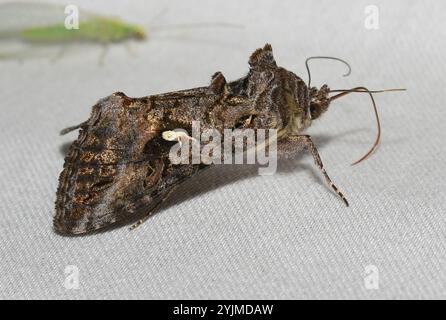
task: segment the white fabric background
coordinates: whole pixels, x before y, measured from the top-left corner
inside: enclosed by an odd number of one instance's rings
[[[216,21],[243,25],[244,29],[208,28],[154,32],[147,42],[131,44],[131,54],[122,43],[110,46],[103,66],[98,65],[101,46],[70,48],[54,63],[50,57],[0,62],[0,153],[0,298],[192,298],[280,298],[284,299],[307,298],[446,298],[445,126],[446,108],[444,104],[446,36],[444,18],[446,4],[442,1],[372,1],[380,10],[380,30],[364,29],[364,8],[370,1],[152,1],[71,1],[82,8],[106,14],[115,14],[147,26]],[[57,179],[63,163],[63,146],[77,137],[76,132],[60,138],[59,129],[87,120],[92,105],[99,99],[120,90],[131,96],[141,96],[206,85],[215,71],[221,70],[229,81],[247,73],[247,60],[252,51],[268,42],[272,43],[277,63],[305,78],[304,59],[313,55],[330,55],[347,59],[353,67],[352,75],[343,79],[344,66],[332,61],[311,61],[313,85],[327,83],[333,88],[347,88],[363,84],[374,89],[404,86],[408,92],[376,95],[382,119],[383,135],[381,147],[370,159],[355,167],[350,166],[374,141],[375,125],[370,102],[366,95],[352,95],[334,103],[324,117],[309,130],[318,146],[328,172],[350,201],[351,207],[346,209],[322,182],[308,154],[294,162],[281,163],[278,173],[270,177],[258,176],[254,169],[235,166],[211,169],[183,185],[162,209],[139,228],[131,232],[125,227],[90,236],[69,238],[56,235],[51,228]],[[80,289],[68,291],[64,286],[66,265],[78,266],[80,274]],[[374,264],[379,270],[380,290],[367,290],[364,284],[365,268]]]

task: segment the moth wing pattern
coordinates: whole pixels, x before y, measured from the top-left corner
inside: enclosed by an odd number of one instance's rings
[[[169,158],[169,152],[176,141],[164,140],[162,133],[180,128],[187,131],[188,136],[193,136],[193,121],[199,121],[202,129],[215,129],[222,133],[228,128],[271,129],[289,129],[291,123],[300,132],[308,123],[296,123],[306,113],[308,102],[307,86],[300,78],[277,65],[274,59],[271,45],[267,44],[262,48],[257,49],[249,58],[250,69],[247,75],[235,81],[227,82],[222,73],[218,72],[213,75],[209,86],[190,89],[139,98],[130,98],[119,92],[100,100],[93,108],[90,118],[85,122],[62,131],[66,133],[72,130],[80,129],[78,138],[71,146],[65,160],[64,168],[60,176],[57,194],[54,227],[59,233],[71,235],[87,233],[130,220],[144,218],[162,202],[176,186],[202,169],[210,166],[203,164],[172,164]]]
[[[74,235],[88,233],[117,224],[147,216],[160,202],[165,199],[175,186],[193,175],[200,169],[200,165],[172,165],[167,156],[172,143],[164,140],[156,129],[160,127],[159,119],[156,115],[156,110],[150,110],[150,105],[146,99],[130,98],[121,93],[116,93],[101,100],[94,106],[89,120],[81,124],[78,138],[70,147],[65,159],[64,169],[60,175],[56,201],[56,213],[54,219],[54,229],[61,234]]]

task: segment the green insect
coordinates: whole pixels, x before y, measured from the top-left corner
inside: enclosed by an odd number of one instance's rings
[[[77,7],[71,5],[66,7],[51,4],[19,2],[21,3],[8,3],[0,4],[0,59],[22,59],[41,55],[48,57],[48,52],[41,52],[52,47],[59,46],[60,50],[53,58],[60,58],[65,51],[68,45],[82,42],[102,45],[103,50],[99,60],[102,64],[109,43],[126,43],[130,40],[147,40],[147,32],[143,26],[127,22],[118,17],[110,17],[83,11],[77,11]],[[193,28],[224,27],[235,28],[242,28],[242,26],[228,23],[219,23],[215,21],[211,23],[204,23],[169,25],[150,28],[151,31],[170,30],[178,29],[183,30]],[[77,18],[75,27],[67,26],[66,19]],[[70,16],[75,13],[76,17]]]
[[[146,39],[146,33],[143,27],[139,25],[128,23],[117,17],[109,17],[83,11],[79,12],[72,11],[78,8],[74,6],[65,7],[49,4],[42,4],[21,2],[19,3],[5,3],[0,5],[0,38],[12,38],[19,39],[26,42],[41,43],[54,43],[78,41],[90,41],[103,43],[116,42],[122,41],[128,39]],[[66,24],[67,19],[71,16],[78,21],[75,27]]]
[[[118,17],[109,17],[82,11],[76,13],[76,27],[68,28],[66,22],[72,12],[65,7],[50,4],[24,3],[5,3],[0,5],[0,59],[21,59],[38,56],[48,47],[59,46],[59,51],[55,57],[60,57],[68,45],[81,42],[96,43],[102,45],[104,49],[101,56],[100,63],[104,58],[107,45],[111,43],[124,42],[131,39],[140,40],[147,39],[146,31],[142,26],[124,21]],[[43,56],[48,56],[48,52],[44,52]]]
[[[20,33],[21,39],[31,42],[40,42],[56,43],[76,41],[88,41],[99,42],[103,44],[107,44],[111,42],[117,42],[129,39],[145,39],[147,35],[141,26],[127,23],[118,18],[101,17],[97,16],[81,22],[78,29],[67,29],[64,24],[58,24],[46,26],[25,28]]]

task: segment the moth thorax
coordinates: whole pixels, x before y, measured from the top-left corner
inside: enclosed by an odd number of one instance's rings
[[[310,107],[311,119],[313,120],[319,118],[328,108],[330,101],[328,94],[329,94],[330,90],[327,85],[323,85],[319,90],[313,86],[310,90]]]

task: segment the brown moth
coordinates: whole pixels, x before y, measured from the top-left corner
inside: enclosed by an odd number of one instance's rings
[[[172,164],[169,158],[169,151],[174,143],[162,135],[167,131],[182,127],[190,134],[192,121],[201,121],[201,129],[214,128],[221,132],[226,128],[277,129],[278,143],[277,147],[279,156],[291,157],[304,149],[309,150],[327,183],[348,207],[348,201],[327,175],[316,147],[309,135],[303,134],[304,130],[324,113],[333,99],[351,92],[371,92],[364,88],[345,90],[330,90],[326,84],[320,88],[308,87],[303,80],[293,73],[277,65],[274,59],[271,46],[267,44],[253,53],[249,60],[250,69],[247,75],[235,81],[227,82],[222,73],[218,72],[213,76],[209,86],[139,98],[131,98],[120,92],[115,93],[101,100],[93,106],[90,118],[79,125],[62,130],[62,134],[80,128],[78,139],[70,146],[59,181],[54,222],[54,229],[61,234],[72,235],[88,233],[128,221],[148,217],[168,196],[176,186],[208,166],[203,164]],[[334,96],[328,96],[332,92],[342,92]]]

